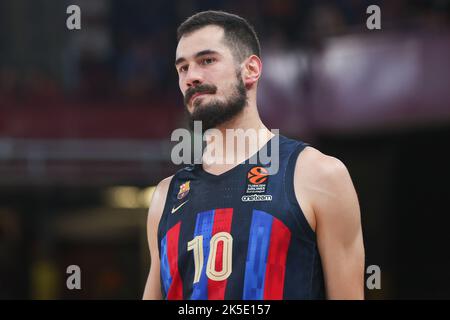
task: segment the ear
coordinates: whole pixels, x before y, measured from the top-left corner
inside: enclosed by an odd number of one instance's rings
[[[255,85],[259,79],[261,75],[262,69],[262,63],[259,57],[255,55],[252,55],[244,61],[243,78],[244,83],[247,88],[248,89]]]

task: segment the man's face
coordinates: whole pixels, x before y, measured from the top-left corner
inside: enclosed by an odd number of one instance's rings
[[[246,105],[247,95],[240,71],[240,67],[236,62],[231,51],[223,41],[224,30],[217,26],[207,26],[181,38],[178,44],[175,64],[179,77],[179,85],[184,97],[184,102],[192,122],[201,119],[203,130],[215,127],[231,119],[241,112]]]

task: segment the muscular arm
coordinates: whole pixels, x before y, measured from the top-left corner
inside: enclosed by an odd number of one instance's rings
[[[301,204],[306,217],[311,226],[315,231],[324,274],[327,299],[364,299],[364,250],[359,205],[356,192],[347,169],[340,160],[325,155],[313,148],[308,147],[300,155],[297,161],[295,176],[295,186],[297,198]]]
[[[165,202],[168,190],[172,177],[168,177],[159,183],[154,192],[148,212],[147,227],[147,235],[150,253],[151,262],[149,274],[147,280],[143,297],[144,300],[151,300],[162,299],[160,279],[160,263],[157,239],[157,232],[160,219],[163,212]]]

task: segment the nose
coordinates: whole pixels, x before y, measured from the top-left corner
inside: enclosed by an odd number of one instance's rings
[[[199,69],[194,66],[191,66],[188,70],[185,80],[186,84],[188,88],[195,87],[203,83],[203,78],[201,73]]]

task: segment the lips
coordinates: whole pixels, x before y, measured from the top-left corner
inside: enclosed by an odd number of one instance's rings
[[[209,93],[196,93],[191,97],[190,102],[193,103],[194,99],[199,96],[201,96]]]

